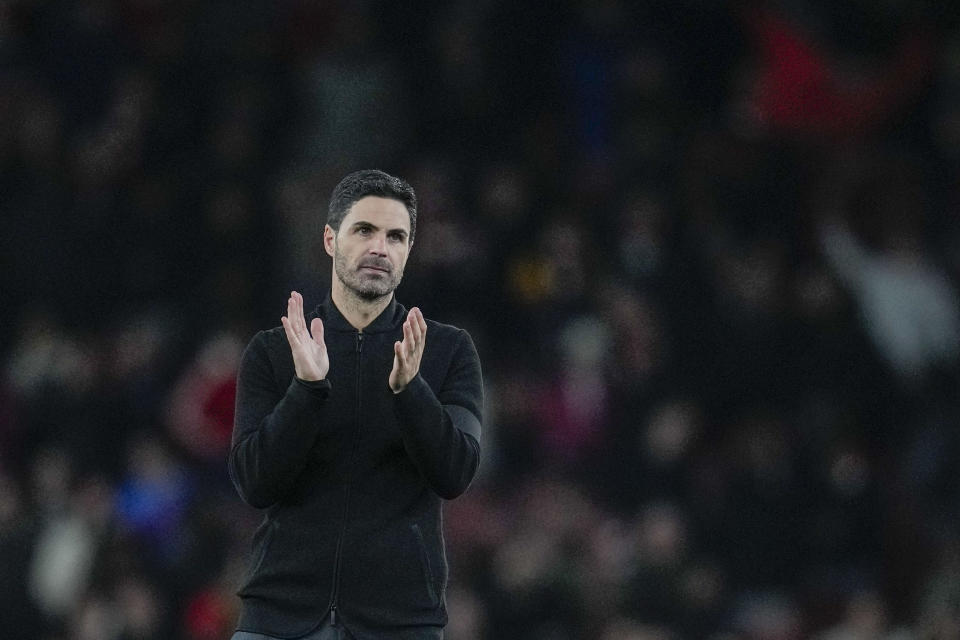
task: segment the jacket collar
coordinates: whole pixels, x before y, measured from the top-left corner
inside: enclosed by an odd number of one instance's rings
[[[404,321],[406,313],[405,307],[397,302],[394,294],[386,308],[367,326],[363,329],[363,333],[380,333],[392,330]],[[315,314],[323,320],[325,330],[329,329],[339,331],[356,332],[357,330],[343,315],[332,300],[329,291],[324,301],[316,307]]]

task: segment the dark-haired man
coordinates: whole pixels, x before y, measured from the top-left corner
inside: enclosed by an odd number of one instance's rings
[[[482,395],[480,363],[470,336],[463,330],[424,319],[418,307],[407,310],[395,300],[416,229],[416,197],[408,183],[380,171],[370,170],[348,174],[333,190],[323,240],[334,265],[330,296],[306,318],[300,293],[292,292],[280,327],[256,334],[245,351],[238,376],[237,408],[228,470],[242,499],[267,513],[254,538],[254,552],[241,590],[242,610],[234,640],[358,638],[441,638],[446,618],[444,595],[447,568],[442,541],[441,503],[464,492],[478,469]]]

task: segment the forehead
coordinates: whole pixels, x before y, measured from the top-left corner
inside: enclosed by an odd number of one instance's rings
[[[341,226],[350,226],[359,222],[366,222],[382,229],[402,229],[410,233],[410,216],[404,204],[397,200],[375,196],[366,196],[353,204],[342,221]]]

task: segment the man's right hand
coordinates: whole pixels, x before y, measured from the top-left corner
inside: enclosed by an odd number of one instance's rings
[[[295,368],[296,376],[302,380],[309,381],[315,381],[324,379],[329,369],[329,361],[327,351],[323,337],[323,326],[320,318],[313,318],[309,332],[306,325],[303,307],[303,298],[298,292],[292,291],[288,303],[287,315],[282,317],[281,321],[290,345]]]

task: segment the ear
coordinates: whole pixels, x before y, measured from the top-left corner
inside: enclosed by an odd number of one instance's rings
[[[329,256],[334,257],[334,251],[336,233],[328,223],[324,228],[323,237],[323,242],[325,250]]]

